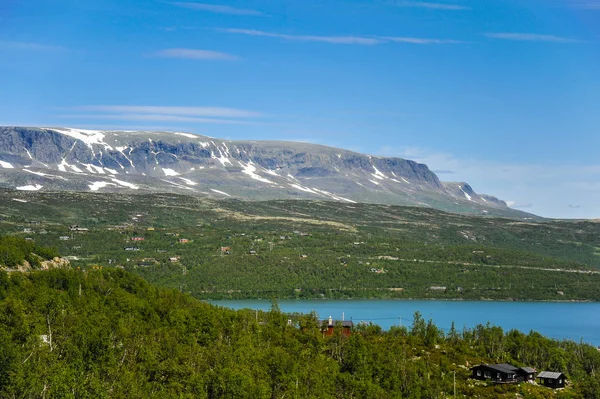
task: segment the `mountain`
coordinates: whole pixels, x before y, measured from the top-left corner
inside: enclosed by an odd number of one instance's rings
[[[188,133],[156,131],[99,131],[65,128],[0,127],[0,187],[21,190],[128,192],[171,192],[253,200],[282,199],[316,199],[351,203],[360,202],[431,207],[447,211],[472,214],[530,218],[534,215],[510,209],[505,202],[491,196],[478,194],[466,183],[443,183],[426,165],[403,159],[380,157],[314,144],[277,141],[234,141],[217,139]]]

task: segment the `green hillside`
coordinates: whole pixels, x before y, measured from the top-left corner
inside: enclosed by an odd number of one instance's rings
[[[324,337],[313,315],[282,315],[275,306],[270,312],[234,311],[215,307],[173,290],[154,287],[138,277],[123,270],[102,268],[88,271],[64,270],[39,271],[26,274],[0,272],[0,397],[7,398],[252,398],[427,398],[452,397],[455,374],[457,397],[503,398],[600,398],[600,353],[590,345],[549,340],[533,332],[527,335],[514,331],[505,333],[499,327],[479,326],[472,330],[443,332],[416,313],[411,327],[395,327],[386,333],[376,326],[355,326],[351,337],[345,337],[337,330],[332,337]],[[482,362],[510,362],[542,369],[561,370],[568,375],[570,383],[563,392],[529,384],[496,386],[470,380],[468,367]]]
[[[199,298],[292,298],[296,297],[361,298],[444,298],[534,300],[600,300],[600,224],[586,221],[521,221],[450,214],[430,209],[379,205],[305,201],[271,201],[265,202],[217,201],[204,198],[162,194],[134,195],[64,193],[27,193],[0,190],[0,234],[32,238],[37,245],[55,247],[77,267],[84,269],[91,265],[118,266],[141,275],[149,281],[188,292]],[[78,225],[87,231],[71,231],[70,225]]]

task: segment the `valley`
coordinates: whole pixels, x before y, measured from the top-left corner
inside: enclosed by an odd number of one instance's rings
[[[452,214],[430,209],[370,204],[341,204],[331,201],[299,201],[289,200],[253,202],[171,194],[113,194],[57,192],[28,192],[4,190],[0,192],[0,233],[29,238],[39,245],[52,247],[70,260],[73,267],[85,269],[92,266],[119,267],[140,275],[151,282],[183,291],[202,299],[295,298],[352,298],[587,301],[599,301],[600,261],[597,252],[600,225],[592,222],[558,221],[523,222],[515,220]]]

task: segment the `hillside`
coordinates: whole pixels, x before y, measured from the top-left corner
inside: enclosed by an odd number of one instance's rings
[[[396,327],[386,333],[374,325],[357,325],[349,338],[338,333],[324,338],[315,315],[283,315],[274,306],[270,312],[236,311],[214,307],[172,290],[159,289],[122,270],[96,269],[87,272],[60,270],[22,274],[0,274],[0,397],[121,398],[276,398],[287,397],[310,398],[416,398],[450,396],[453,392],[453,379],[456,375],[456,395],[485,398],[598,398],[600,380],[596,371],[600,366],[600,353],[592,346],[566,341],[552,341],[533,332],[527,335],[514,331],[505,334],[499,327],[481,326],[460,332],[451,329],[446,334],[431,321],[426,322],[417,312],[410,328]],[[486,362],[510,362],[542,369],[562,369],[571,382],[563,392],[529,384],[495,386],[470,380],[468,366]]]
[[[277,141],[232,141],[179,132],[137,131],[98,131],[64,128],[0,127],[0,187],[29,191],[57,191],[143,193],[176,193],[211,197],[219,199],[234,198],[248,200],[301,199],[335,201],[343,204],[362,203],[419,206],[467,214],[507,217],[530,220],[537,217],[508,207],[505,202],[488,195],[479,195],[466,183],[443,183],[426,165],[405,159],[380,157],[314,144]]]
[[[341,204],[327,201],[282,201],[248,202],[233,200],[221,201],[202,197],[160,194],[133,195],[89,193],[0,191],[0,233],[30,238],[40,245],[55,247],[76,267],[87,268],[91,265],[120,266],[158,284],[183,290],[199,298],[376,298],[444,298],[526,300],[600,300],[600,224],[591,222],[530,221],[457,215],[431,209],[367,204]]]

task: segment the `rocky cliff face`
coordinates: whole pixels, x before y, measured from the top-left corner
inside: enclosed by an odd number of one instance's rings
[[[227,141],[187,133],[144,131],[97,131],[63,128],[42,128],[0,127],[0,186],[24,191],[41,190],[172,192],[256,200],[298,198],[347,202],[367,202],[404,205],[430,206],[444,210],[481,214],[501,214],[520,216],[524,214],[509,209],[504,202],[490,196],[476,194],[467,183],[442,183],[426,165],[405,159],[377,157],[319,145],[287,142]]]

